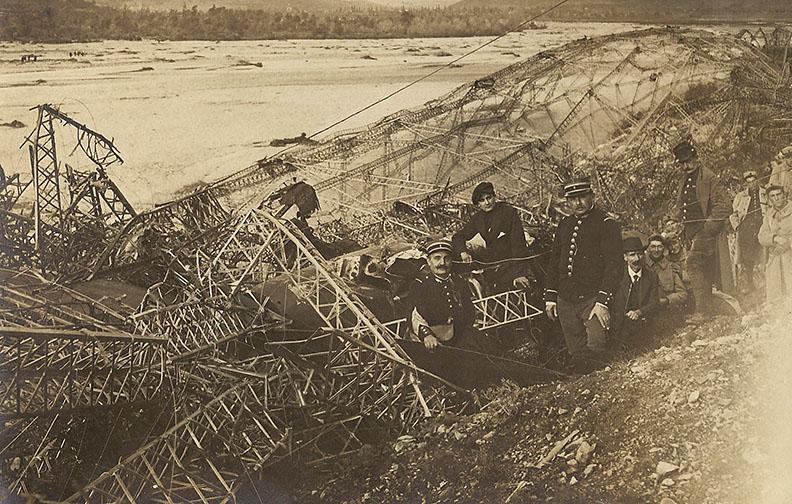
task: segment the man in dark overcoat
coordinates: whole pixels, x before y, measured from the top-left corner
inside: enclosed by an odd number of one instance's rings
[[[682,173],[678,188],[677,205],[680,219],[684,227],[684,239],[690,245],[686,265],[695,306],[695,311],[698,316],[711,313],[713,308],[712,289],[714,284],[721,292],[732,293],[734,288],[728,244],[729,218],[732,212],[731,201],[726,191],[712,172],[701,164],[694,146],[690,141],[685,140],[674,146],[673,153],[677,164],[681,167]]]

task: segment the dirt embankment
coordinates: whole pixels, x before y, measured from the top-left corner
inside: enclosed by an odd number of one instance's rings
[[[595,373],[559,383],[523,388],[505,384],[486,393],[495,399],[482,411],[472,416],[439,418],[427,423],[422,431],[315,470],[301,478],[302,486],[295,490],[298,502],[443,502],[680,503],[792,503],[792,484],[779,472],[789,475],[792,432],[787,419],[792,410],[789,390],[791,335],[784,327],[790,313],[784,313],[768,324],[768,314],[751,314],[741,320],[722,318],[699,327],[689,326],[668,337],[661,347]]]

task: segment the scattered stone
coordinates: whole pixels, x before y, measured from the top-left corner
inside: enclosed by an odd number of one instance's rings
[[[571,472],[575,472],[578,468],[578,462],[576,459],[572,458],[568,460],[567,459],[568,470]]]
[[[577,449],[575,454],[575,458],[579,464],[584,465],[588,462],[593,452],[596,445],[590,445],[587,441],[583,441]]]
[[[700,396],[700,392],[699,390],[695,390],[689,394],[687,402],[690,404],[694,403],[698,401]]]
[[[585,467],[583,474],[583,477],[586,478],[591,475],[595,468],[596,468],[596,464],[590,464]]]
[[[566,409],[562,408],[558,408],[558,415],[563,415],[567,413],[569,411]]]
[[[709,342],[704,340],[697,339],[691,343],[691,346],[696,347],[704,347],[709,346]]]
[[[577,406],[573,412],[573,415],[575,415],[579,414],[582,410],[582,408],[578,407]]]
[[[553,437],[551,434],[547,433],[545,436],[545,437],[547,441],[551,441]]]
[[[669,487],[673,486],[675,483],[673,479],[669,478],[665,478],[661,483],[662,486]]]
[[[573,475],[570,479],[569,483],[570,485],[574,485],[578,483],[578,481],[576,477],[574,476]]]
[[[657,465],[655,471],[660,478],[679,469],[679,467],[673,464],[664,461],[660,461]]]

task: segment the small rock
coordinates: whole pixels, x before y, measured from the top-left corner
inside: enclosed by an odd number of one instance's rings
[[[558,408],[558,413],[559,415],[563,415],[567,413],[569,411],[566,409],[562,408]]]
[[[574,411],[573,410],[573,415],[575,415],[579,414],[582,410],[580,407],[576,407]]]
[[[570,485],[574,485],[578,483],[578,481],[576,477],[574,476],[573,475],[570,479],[569,483]]]
[[[458,441],[459,441],[466,438],[468,436],[467,435],[458,431],[454,430],[453,433],[454,438]]]
[[[661,477],[678,470],[680,468],[673,464],[663,461],[659,461],[656,467],[655,472]]]
[[[577,449],[576,451],[575,458],[579,464],[584,465],[587,463],[596,445],[592,446],[587,441],[583,441]]]
[[[663,498],[660,502],[660,504],[676,504],[676,502],[675,501],[671,499],[666,497],[667,498]]]
[[[548,433],[548,434],[545,435],[545,438],[548,440],[546,441],[551,441],[553,437],[552,435]]]
[[[585,467],[583,474],[583,477],[586,478],[591,475],[591,474],[594,470],[596,468],[596,464],[590,464]]]
[[[689,394],[687,402],[690,404],[692,404],[698,401],[700,396],[700,391],[696,390]]]
[[[704,340],[697,339],[691,343],[691,346],[696,347],[704,347],[709,346],[709,342],[708,342]]]
[[[578,468],[578,461],[573,458],[568,460],[567,459],[568,469],[571,472],[575,472]]]
[[[611,367],[610,366],[606,366],[603,370],[603,371],[607,372],[611,371]]]
[[[673,479],[669,478],[665,478],[661,483],[662,486],[669,487],[673,486],[675,483]]]

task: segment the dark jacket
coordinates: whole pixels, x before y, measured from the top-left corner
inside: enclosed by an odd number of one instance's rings
[[[448,279],[442,280],[436,277],[430,271],[421,271],[415,280],[411,290],[416,309],[430,326],[447,324],[449,317],[453,319],[455,332],[462,331],[473,323],[475,314],[470,291],[465,280],[457,274],[451,274]]]
[[[732,212],[731,200],[727,192],[719,183],[713,172],[703,166],[698,169],[696,180],[696,193],[705,221],[703,226],[698,233],[704,237],[715,238],[722,231],[729,231],[726,225]],[[684,187],[688,176],[686,172],[680,179],[677,190],[677,204],[680,212],[684,205]],[[689,240],[693,240],[696,236],[685,236]]]
[[[696,193],[705,220],[704,225],[692,236],[690,230],[696,227],[685,225],[685,238],[692,243],[690,251],[708,256],[714,256],[714,260],[717,270],[717,284],[721,291],[728,293],[735,291],[727,236],[731,229],[729,218],[732,212],[731,199],[726,190],[711,171],[702,166],[698,170],[696,178]],[[688,175],[683,173],[678,186],[677,202],[680,215],[684,204],[684,188]]]
[[[554,302],[560,297],[567,301],[577,302],[587,298],[594,298],[597,303],[609,305],[618,286],[624,267],[620,226],[617,222],[595,206],[588,214],[581,218],[572,215],[563,219],[557,228],[548,266],[548,273],[546,281],[545,301]]]
[[[642,268],[641,275],[637,282],[633,283],[629,275],[626,264],[618,288],[611,307],[611,326],[617,332],[624,323],[626,312],[633,310],[640,310],[642,318],[646,318],[654,313],[660,308],[659,299],[659,281],[656,273],[651,269],[645,266]],[[635,291],[634,306],[628,306],[628,300],[632,292]]]
[[[504,259],[524,256],[526,252],[526,243],[522,223],[515,208],[504,202],[498,201],[490,212],[480,211],[472,216],[470,220],[459,230],[453,235],[452,240],[455,254],[458,258],[460,253],[466,250],[465,242],[473,238],[476,234],[480,234],[486,244],[487,252],[486,261],[496,261]]]

